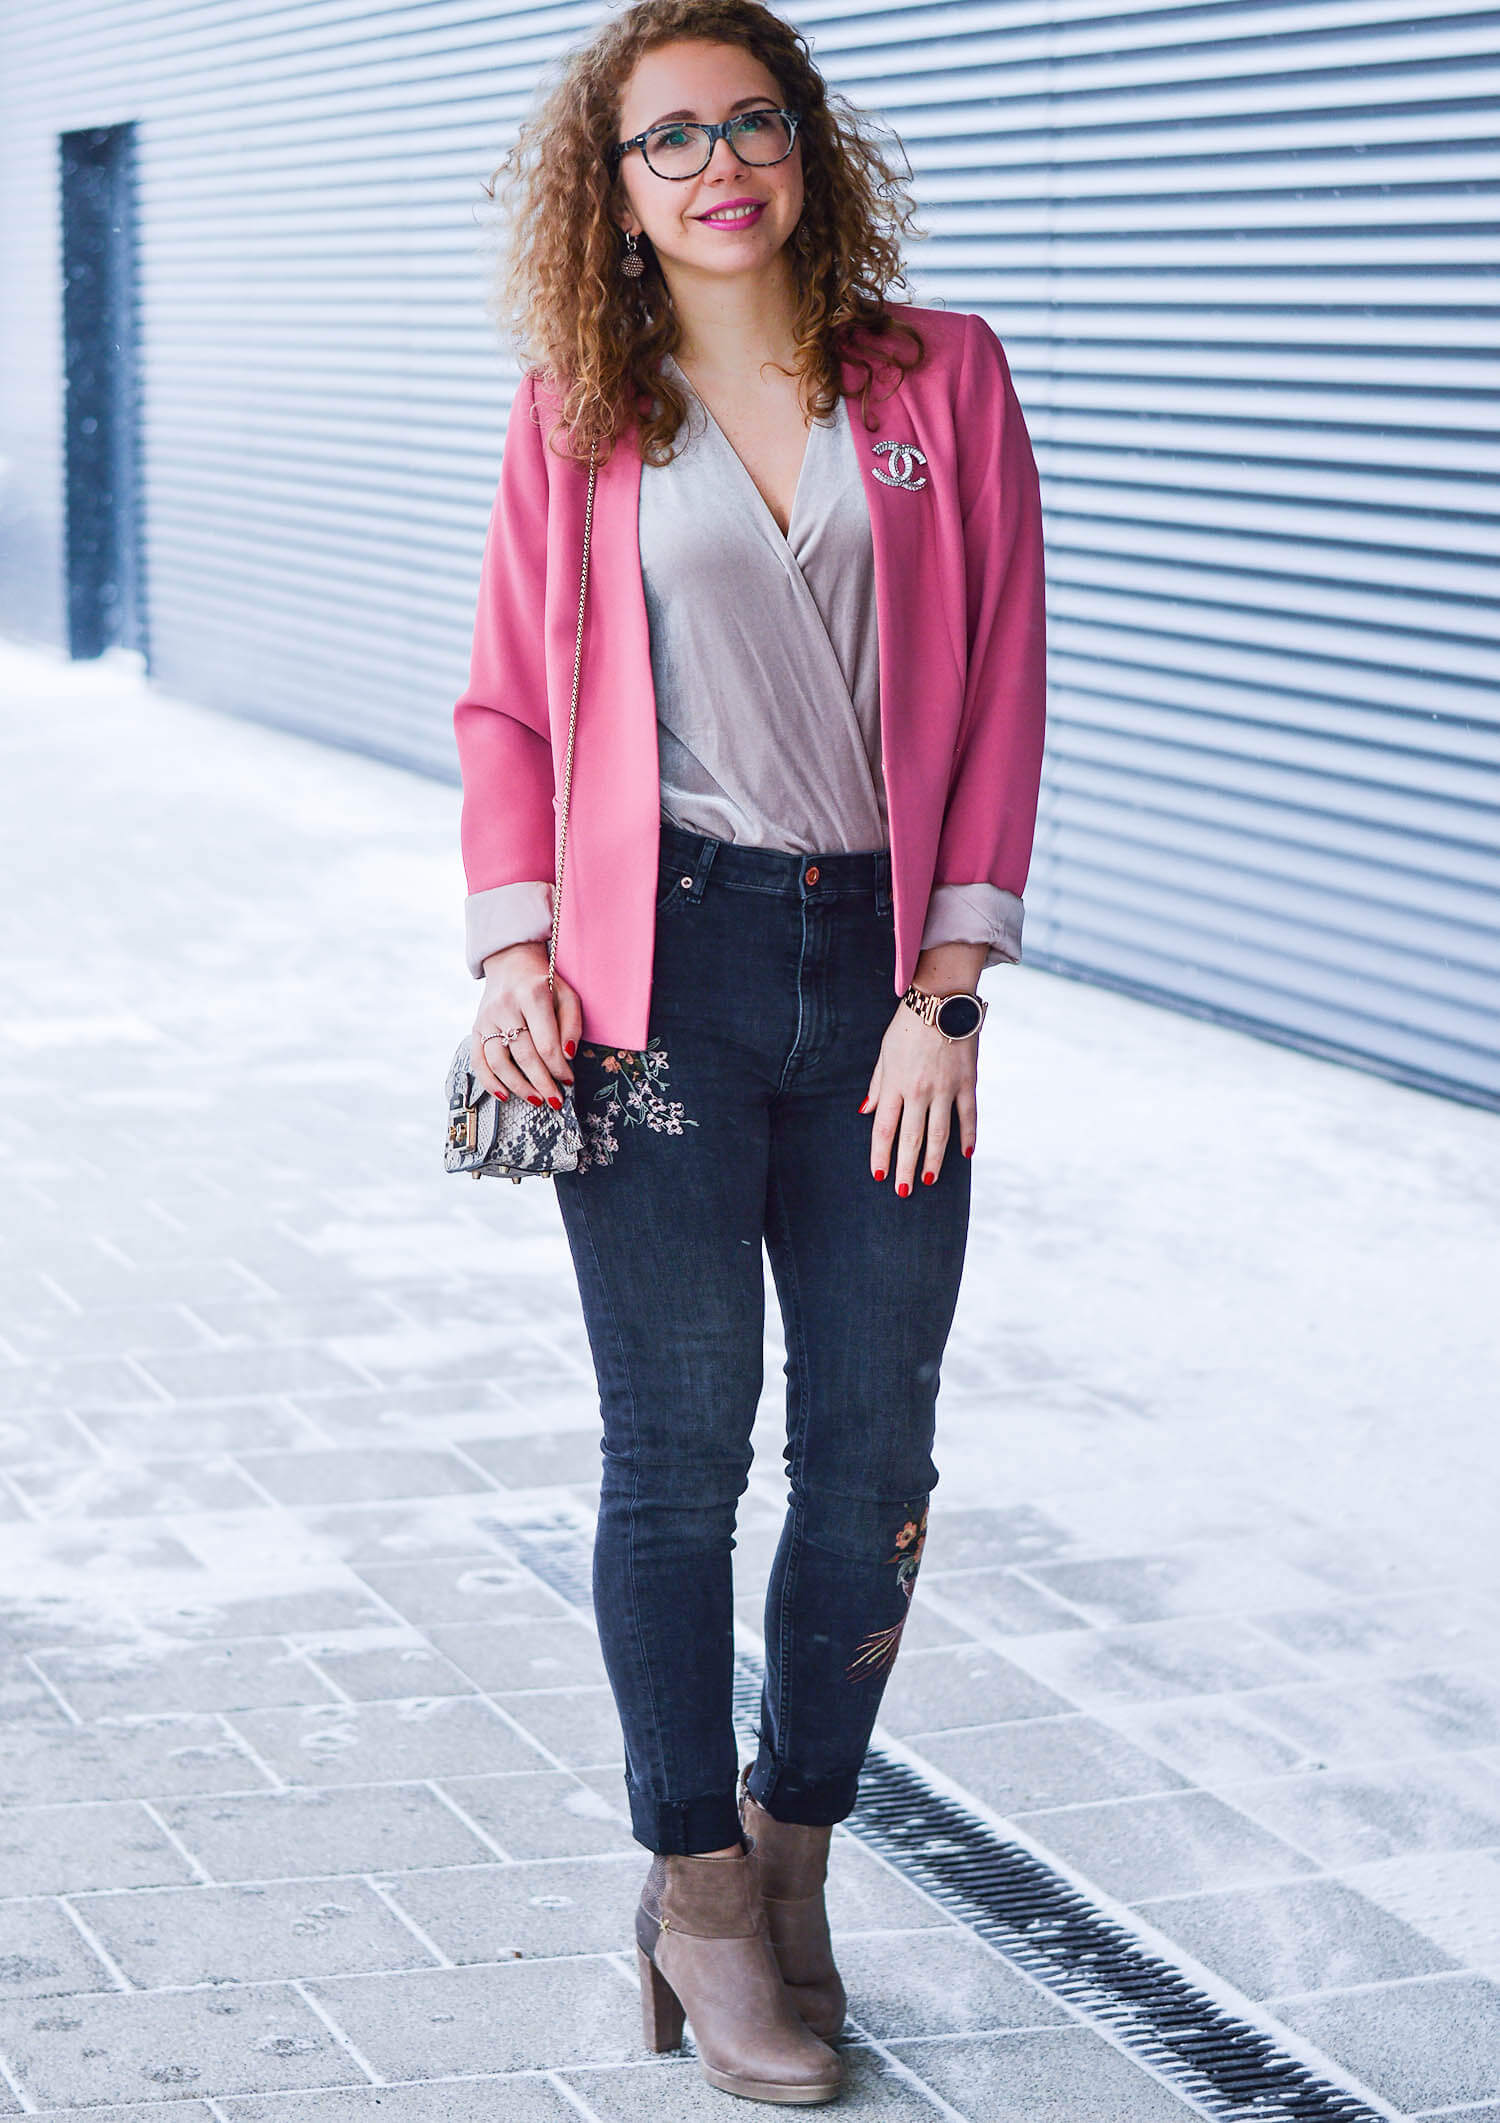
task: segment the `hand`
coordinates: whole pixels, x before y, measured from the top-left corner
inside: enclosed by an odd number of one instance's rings
[[[475,1077],[484,1089],[501,1098],[514,1094],[561,1110],[561,1089],[575,1081],[569,1060],[582,1034],[581,998],[559,973],[555,975],[555,1001],[547,979],[548,951],[545,943],[527,941],[491,954],[484,961],[486,978],[470,1044]],[[485,1034],[523,1028],[509,1045],[493,1039],[484,1045]]]
[[[964,1156],[973,1156],[977,1134],[977,1097],[978,1037],[951,1043],[900,1002],[889,1024],[861,1111],[874,1107],[870,1171],[878,1182],[892,1172],[894,1146],[894,1182],[898,1195],[907,1195],[920,1183],[935,1184],[947,1148],[955,1105],[959,1120],[960,1144]],[[920,955],[913,973],[916,984],[931,993],[974,992],[986,955],[985,947],[955,942],[929,948]]]

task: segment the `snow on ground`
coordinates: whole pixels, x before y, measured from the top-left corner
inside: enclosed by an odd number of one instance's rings
[[[585,1616],[536,1584],[509,1544],[520,1512],[585,1529],[597,1464],[594,1387],[555,1205],[545,1187],[475,1187],[440,1170],[441,1076],[476,996],[462,963],[457,789],[164,697],[123,657],[90,666],[0,643],[0,1613],[0,2058],[27,2105],[251,2097],[373,2079],[507,2073],[514,2114],[632,2116],[648,2068],[658,2116],[698,2115],[696,2080],[640,2060],[628,1972],[596,1914],[606,1875],[625,1927],[639,1869],[620,1821],[616,1727]],[[960,1312],[945,1364],[932,1527],[908,1639],[884,1703],[887,1741],[1070,1873],[1208,1984],[1403,2115],[1500,2100],[1500,1526],[1496,1408],[1500,1121],[1487,1114],[1025,967],[987,974],[974,1222]],[[1097,2123],[1187,2111],[1092,2031],[1024,2026],[991,1958],[844,1838],[838,1912],[861,2012],[856,2115],[956,2114],[1002,2123],[987,2089],[1014,2072],[1031,2123],[1090,2098]],[[781,1513],[779,1328],[769,1281],[766,1386],[737,1562],[751,1637]],[[568,2010],[538,2017],[484,1913],[498,1897],[522,1957],[567,1955]],[[255,1990],[243,2053],[194,2012],[210,1979]],[[267,1898],[248,1944],[214,1912],[253,1887]],[[111,1913],[150,1898],[159,1945],[125,1942]],[[334,2116],[334,2095],[306,2094],[294,2122]],[[31,2003],[66,1991],[72,2035]],[[454,2029],[428,2004],[463,1983]],[[516,1865],[535,1891],[505,1900]]]

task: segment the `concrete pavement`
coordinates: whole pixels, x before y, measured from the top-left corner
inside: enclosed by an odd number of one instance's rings
[[[440,1170],[441,1076],[475,994],[462,965],[456,790],[158,696],[124,659],[90,667],[0,643],[0,2110],[270,2120],[699,2117],[726,2112],[688,2060],[648,2060],[640,2047],[628,1918],[645,1861],[621,1819],[617,1728],[577,1577],[597,1467],[595,1388],[551,1192],[459,1183]],[[935,1498],[921,1583],[883,1717],[882,1744],[1048,1861],[1209,1991],[1385,2114],[1500,2118],[1500,1599],[1495,1424],[1500,1126],[1493,1117],[1033,971],[989,973],[972,1250],[944,1376]],[[837,1839],[835,1918],[854,2005],[850,2118],[1152,2123],[1194,2107],[1102,2028],[1025,1976],[852,1835]],[[780,1342],[771,1298],[764,1401],[738,1559],[749,1643],[780,1516]],[[532,1567],[538,1525],[563,1543],[573,1578]]]

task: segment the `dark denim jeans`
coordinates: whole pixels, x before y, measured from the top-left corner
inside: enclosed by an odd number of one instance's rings
[[[858,1112],[894,1009],[894,938],[888,852],[802,856],[739,846],[663,825],[649,1045],[643,1054],[582,1044],[574,1064],[585,1159],[556,1183],[599,1382],[605,1436],[593,1590],[604,1655],[622,1723],[634,1836],[656,1852],[699,1853],[737,1841],[736,1748],[731,1719],[733,1531],[763,1379],[764,1242],[786,1326],[788,1509],[765,1604],[766,1675],[751,1792],[778,1819],[826,1825],[847,1815],[912,1593],[925,1533],[940,1362],[956,1304],[968,1228],[971,1171],[954,1134],[937,1180],[902,1198],[870,1174],[871,1117]]]

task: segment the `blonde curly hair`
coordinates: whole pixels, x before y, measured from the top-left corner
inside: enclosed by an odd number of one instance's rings
[[[647,270],[636,280],[619,273],[624,237],[609,208],[624,203],[623,183],[603,159],[618,136],[620,93],[642,54],[680,37],[740,45],[763,63],[801,119],[797,136],[803,159],[804,209],[788,246],[795,277],[796,365],[814,418],[827,418],[842,394],[841,362],[864,371],[859,397],[866,424],[878,360],[904,373],[921,366],[927,349],[917,328],[891,313],[890,290],[905,286],[899,237],[913,226],[915,207],[860,113],[843,98],[830,96],[802,35],[757,0],[639,0],[563,61],[559,77],[492,175],[485,191],[501,205],[506,234],[489,313],[560,402],[553,446],[586,460],[593,444],[605,462],[622,430],[637,424],[640,455],[649,465],[665,465],[688,409],[686,397],[659,364],[680,343],[680,328],[648,239],[640,251]],[[915,354],[902,360],[890,342],[899,331],[915,342]]]

